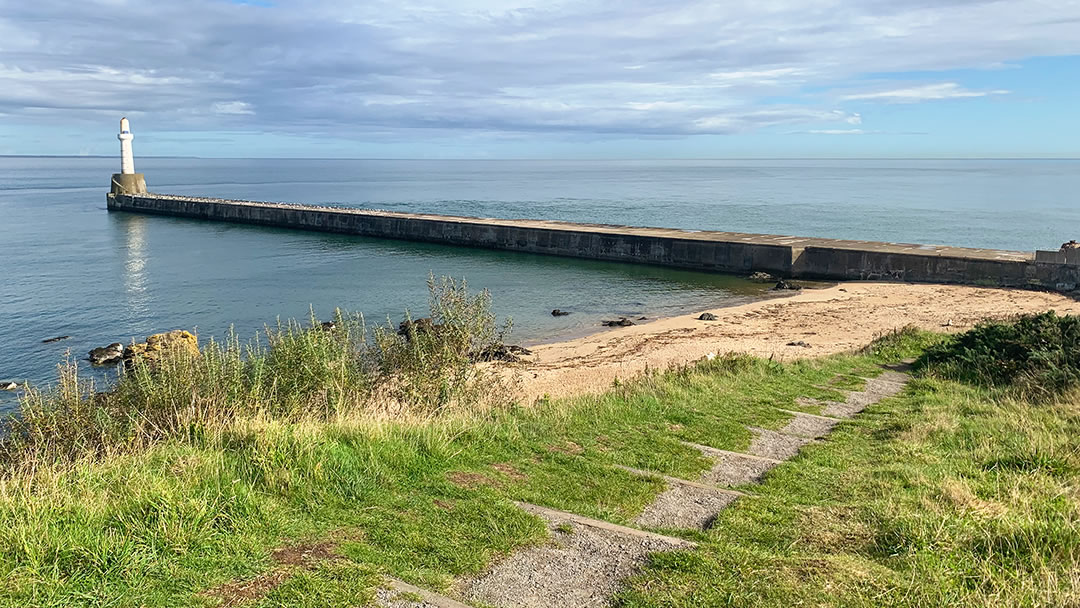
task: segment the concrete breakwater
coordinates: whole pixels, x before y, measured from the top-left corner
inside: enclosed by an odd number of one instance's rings
[[[545,220],[511,220],[433,215],[296,204],[246,201],[172,195],[109,193],[107,201],[111,210],[415,241],[602,260],[652,264],[687,269],[733,273],[766,272],[788,277],[839,280],[885,280],[1039,287],[1070,291],[1080,283],[1080,250],[1026,252],[709,231],[700,231],[574,223]]]

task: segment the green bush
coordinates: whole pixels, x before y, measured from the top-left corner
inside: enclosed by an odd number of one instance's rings
[[[983,386],[1013,390],[1030,399],[1048,400],[1080,383],[1080,317],[1074,315],[1060,316],[1051,311],[1035,315],[1023,315],[1007,321],[984,322],[963,334],[929,348],[917,363],[917,368],[941,377]]]

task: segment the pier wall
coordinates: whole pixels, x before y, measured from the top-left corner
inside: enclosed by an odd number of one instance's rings
[[[112,210],[258,225],[592,259],[651,264],[688,269],[735,273],[766,272],[783,276],[840,280],[888,280],[1044,287],[1071,290],[1080,282],[1080,260],[1040,252],[1037,262],[1035,253],[708,231],[691,231],[535,220],[511,220],[460,217],[154,194],[108,194],[108,208]]]

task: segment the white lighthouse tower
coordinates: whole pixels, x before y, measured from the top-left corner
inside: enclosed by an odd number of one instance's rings
[[[135,173],[132,146],[133,137],[128,119],[124,116],[120,123],[120,132],[117,136],[120,142],[121,154],[121,169],[119,174],[113,174],[112,179],[111,195],[126,194],[126,195],[143,194],[147,192],[144,174]]]
[[[121,174],[135,174],[134,167],[132,141],[134,137],[130,130],[130,124],[127,118],[123,117],[120,123],[120,132],[117,136],[121,143]]]

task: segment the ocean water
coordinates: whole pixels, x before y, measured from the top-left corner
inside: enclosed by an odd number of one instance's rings
[[[425,280],[429,273],[465,278],[472,287],[490,289],[499,315],[514,317],[513,340],[525,343],[569,337],[596,329],[601,318],[628,316],[658,317],[766,297],[762,287],[737,277],[637,266],[106,212],[105,193],[117,160],[97,158],[0,158],[0,379],[48,383],[66,352],[81,359],[90,348],[176,328],[197,329],[201,338],[223,335],[232,326],[243,337],[280,318],[304,318],[312,310],[325,319],[335,307],[364,312],[371,323],[401,318],[404,308],[422,314],[426,307]],[[1080,235],[1080,161],[477,161],[135,159],[154,192],[340,205],[473,216],[545,219],[1019,249],[1051,248]],[[0,411],[13,407],[15,394],[0,392]],[[553,307],[573,311],[569,317],[551,317]],[[71,338],[48,345],[41,341],[62,334]],[[105,370],[86,370],[105,381]]]

